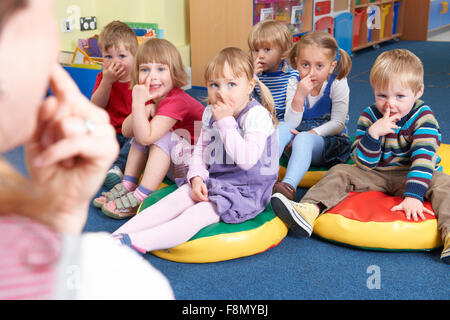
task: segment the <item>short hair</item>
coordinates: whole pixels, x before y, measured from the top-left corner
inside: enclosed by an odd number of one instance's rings
[[[375,61],[370,73],[370,82],[373,88],[379,88],[383,89],[388,88],[394,83],[400,82],[404,87],[409,87],[415,94],[423,87],[423,77],[424,73],[423,69],[423,65],[420,59],[410,51],[405,49],[395,49],[393,50],[387,51],[379,55]]]
[[[271,47],[269,46],[277,45],[281,50],[281,59],[283,60],[287,58],[290,50],[293,45],[293,39],[292,34],[289,30],[287,26],[283,23],[279,21],[269,20],[265,20],[256,24],[252,29],[249,35],[248,40],[248,45],[251,51],[257,50],[259,48],[266,46]]]
[[[139,46],[134,61],[134,63],[131,74],[131,87],[139,83],[139,65],[150,62],[168,65],[174,86],[180,88],[184,86],[188,83],[188,76],[182,61],[181,55],[176,47],[169,41],[165,39],[153,38],[147,40]]]
[[[99,36],[98,43],[100,51],[103,53],[110,48],[116,46],[121,42],[123,43],[125,48],[134,56],[137,52],[138,44],[137,38],[135,32],[126,24],[122,22],[118,21],[112,21],[104,27],[102,31]]]

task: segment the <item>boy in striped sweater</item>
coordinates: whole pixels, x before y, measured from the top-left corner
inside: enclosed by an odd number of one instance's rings
[[[352,157],[356,166],[342,164],[334,166],[319,182],[306,193],[300,203],[290,201],[280,194],[275,194],[271,200],[272,207],[278,216],[295,232],[301,235],[311,236],[314,221],[320,213],[326,212],[344,199],[349,192],[380,191],[395,196],[402,196],[404,200],[390,211],[403,211],[408,219],[418,220],[425,219],[424,211],[437,216],[439,229],[445,246],[440,258],[446,263],[450,265],[450,176],[443,173],[437,153],[441,140],[440,128],[432,110],[419,99],[423,93],[423,67],[419,58],[406,49],[398,49],[382,53],[376,60],[370,74],[370,80],[375,96],[375,104],[365,109],[358,120],[356,137],[353,147]],[[423,201],[431,201],[434,212],[430,211],[423,206]]]

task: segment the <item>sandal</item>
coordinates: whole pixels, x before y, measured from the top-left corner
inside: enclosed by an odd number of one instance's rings
[[[127,194],[108,202],[103,205],[102,210],[103,213],[108,216],[115,219],[124,219],[129,218],[136,215],[138,209],[141,203],[135,196],[133,192],[128,192]]]
[[[108,192],[102,192],[101,196],[93,200],[93,205],[98,208],[100,208],[106,203],[121,197],[125,195],[130,192],[129,190],[124,187],[122,183],[118,183]]]
[[[284,182],[276,182],[273,188],[273,190],[272,194],[279,193],[283,194],[285,197],[292,201],[294,201],[296,193],[296,189],[289,184]]]

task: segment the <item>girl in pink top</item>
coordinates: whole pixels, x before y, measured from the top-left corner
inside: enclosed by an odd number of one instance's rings
[[[135,215],[140,203],[154,190],[158,188],[166,175],[172,178],[185,176],[188,166],[178,160],[190,155],[191,146],[194,142],[194,125],[196,121],[201,122],[204,108],[202,104],[184,92],[181,88],[187,81],[187,76],[179,52],[173,44],[163,39],[150,39],[139,47],[132,72],[132,114],[124,120],[122,127],[122,135],[133,138],[125,169],[125,174],[122,182],[113,187],[111,191],[103,193],[101,197],[94,200],[94,205],[101,208],[104,213],[112,218],[121,219],[128,218]],[[138,182],[142,174],[142,180]]]

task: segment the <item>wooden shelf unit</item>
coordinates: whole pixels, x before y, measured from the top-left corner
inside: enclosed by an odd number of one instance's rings
[[[357,43],[355,43],[355,32],[354,34],[352,52],[365,48],[378,45],[380,43],[397,38],[401,38],[403,34],[404,22],[404,17],[405,7],[407,0],[376,0],[378,1],[360,0],[357,5],[358,0],[351,0],[351,12],[354,16],[354,31],[355,29],[355,24],[360,23],[359,30],[359,38],[356,33]],[[367,27],[367,8],[370,6],[378,6],[380,9],[380,18],[383,19],[382,8],[387,5],[390,6],[384,19],[384,28],[377,29],[375,28],[370,31]],[[399,3],[398,15],[396,18],[397,27],[395,33],[393,33],[394,15],[394,7],[395,3]],[[364,11],[364,17],[360,20],[356,18],[358,12]],[[370,40],[368,38],[371,31],[371,35]],[[381,35],[381,30],[384,33]],[[383,23],[381,20],[379,24]]]
[[[247,39],[253,25],[254,0],[190,0],[190,25],[191,49],[192,86],[205,87],[203,76],[206,65],[213,55],[226,46],[236,46],[248,52]],[[303,21],[300,33],[304,33],[313,30],[313,8],[314,0],[305,0],[303,10]]]

